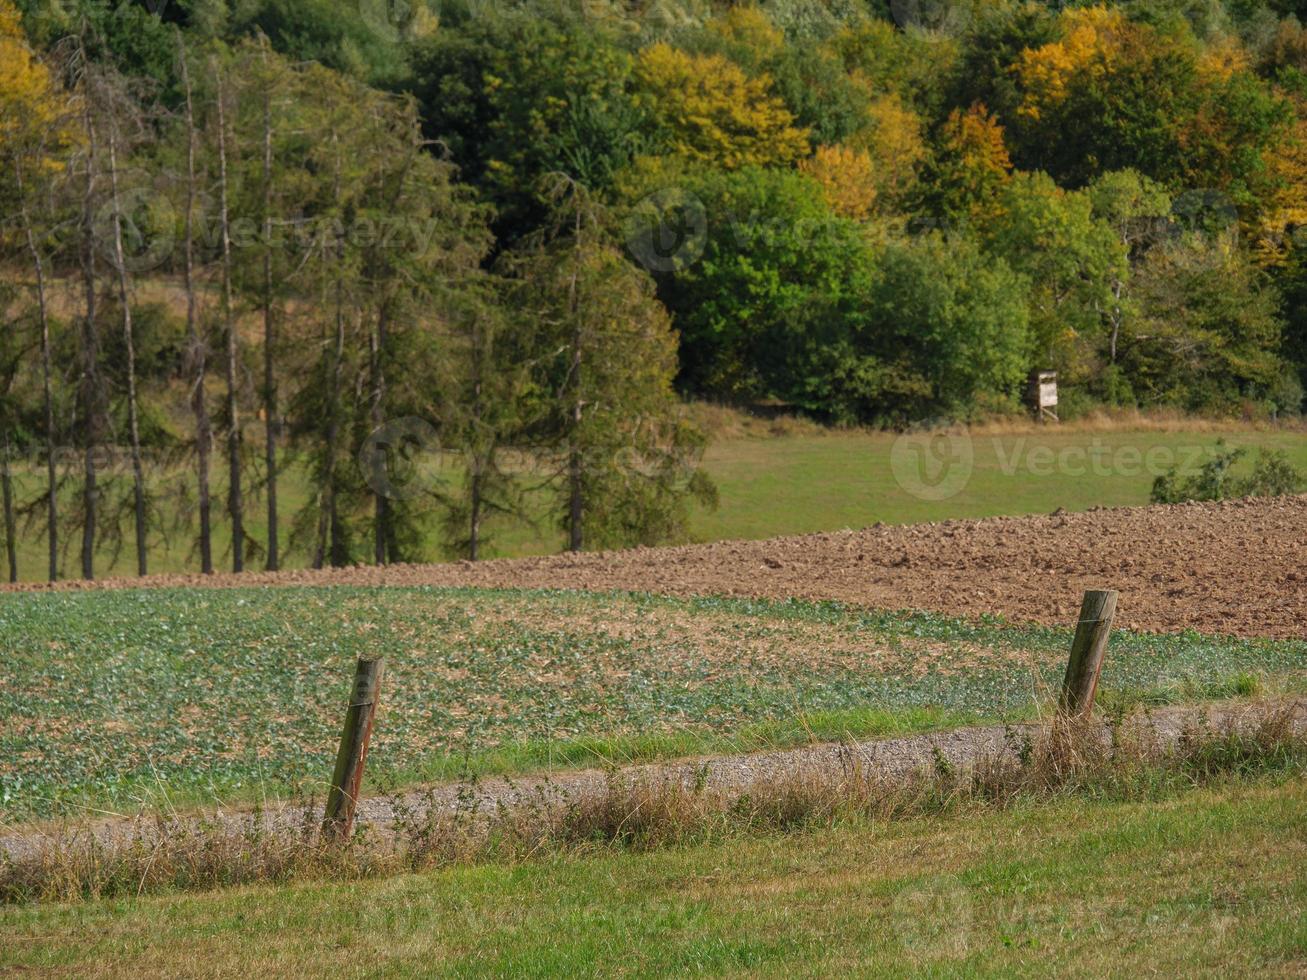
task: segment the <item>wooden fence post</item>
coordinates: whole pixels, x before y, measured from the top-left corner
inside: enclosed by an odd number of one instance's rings
[[[1117,606],[1118,591],[1087,591],[1084,596],[1060,697],[1060,708],[1068,714],[1088,714],[1092,709],[1098,682]]]
[[[384,663],[384,658],[362,658],[358,661],[324,817],[324,834],[347,840],[352,833],[356,808],[379,695]]]

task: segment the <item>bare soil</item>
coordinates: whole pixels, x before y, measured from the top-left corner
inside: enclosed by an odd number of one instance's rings
[[[1146,632],[1196,631],[1250,637],[1307,638],[1307,496],[1156,507],[1101,509],[1087,512],[871,528],[772,539],[482,562],[231,574],[169,576],[9,587],[23,590],[193,586],[420,585],[642,591],[680,596],[703,595],[774,598],[832,599],[882,609],[917,609],[962,616],[999,615],[1014,621],[1065,625],[1073,621],[1084,589],[1113,587],[1122,593],[1117,625]]]

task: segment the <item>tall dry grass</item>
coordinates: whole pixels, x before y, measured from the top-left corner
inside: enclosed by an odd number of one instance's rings
[[[1122,720],[1051,717],[1027,733],[1011,732],[1005,750],[959,768],[938,757],[933,765],[896,778],[869,768],[854,747],[841,749],[839,771],[797,771],[751,783],[745,791],[713,788],[706,765],[686,779],[680,769],[637,778],[611,771],[601,791],[573,798],[545,784],[513,797],[514,803],[488,802],[473,779],[464,783],[453,806],[438,804],[435,796],[392,800],[393,824],[364,828],[344,843],[323,836],[314,800],[297,807],[298,821],[271,822],[256,812],[237,818],[155,818],[123,826],[107,841],[78,829],[51,833],[0,859],[0,902],[53,902],[307,879],[357,879],[477,861],[520,861],[544,854],[618,848],[640,850],[747,834],[784,832],[849,823],[871,823],[1074,796],[1148,800],[1219,780],[1307,774],[1307,737],[1295,727],[1296,703],[1256,707],[1238,723],[1228,721],[1216,728],[1192,722],[1174,739],[1162,739],[1151,725]]]

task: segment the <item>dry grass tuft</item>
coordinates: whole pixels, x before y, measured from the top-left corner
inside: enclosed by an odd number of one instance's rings
[[[474,779],[464,783],[454,806],[439,805],[435,797],[392,801],[395,820],[384,828],[364,829],[344,843],[323,839],[312,800],[298,808],[300,823],[270,821],[257,812],[240,819],[158,819],[133,823],[105,842],[76,829],[45,836],[23,852],[0,857],[0,902],[63,901],[318,878],[353,879],[476,861],[520,861],[542,854],[598,848],[647,849],[744,833],[785,832],[852,821],[874,822],[941,813],[964,807],[1005,806],[1075,794],[1121,799],[1150,799],[1218,780],[1307,773],[1307,739],[1294,722],[1299,703],[1263,705],[1214,726],[1199,720],[1165,737],[1144,717],[1108,720],[1052,716],[1028,731],[1012,731],[1002,751],[959,767],[936,755],[935,764],[904,777],[889,778],[868,768],[855,747],[843,747],[838,771],[798,771],[752,783],[742,792],[713,787],[706,764],[688,778],[670,773],[632,777],[613,770],[600,791],[574,799],[547,783],[517,795],[515,804],[485,803]]]

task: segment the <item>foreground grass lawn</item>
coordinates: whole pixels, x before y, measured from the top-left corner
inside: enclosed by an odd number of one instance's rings
[[[299,588],[0,595],[0,819],[21,820],[90,807],[122,811],[320,791],[329,773],[356,656],[387,656],[382,712],[369,761],[369,790],[377,793],[417,780],[454,778],[463,772],[513,771],[652,758],[949,727],[975,720],[1023,717],[1062,678],[1070,631],[971,623],[925,614],[887,614],[829,604],[420,588]],[[1161,637],[1117,633],[1103,681],[1105,705],[1137,692],[1169,700],[1248,693],[1249,686],[1299,685],[1307,669],[1307,642],[1244,641],[1189,635]]]
[[[684,974],[785,976],[884,975],[1216,975],[1301,976],[1307,968],[1307,784],[1298,781],[1221,785],[1146,804],[1070,800],[1046,806],[746,839],[653,852],[570,856],[520,865],[459,868],[386,880],[264,888],[65,906],[0,908],[0,969],[49,969],[72,975],[590,976]]]
[[[980,517],[1147,504],[1154,477],[1174,463],[1196,468],[1219,439],[1250,452],[1236,469],[1247,473],[1257,449],[1283,450],[1294,466],[1307,471],[1307,440],[1302,429],[1242,429],[1233,424],[1220,433],[1199,422],[1192,431],[1111,430],[1100,432],[1069,425],[1026,434],[974,434],[974,472],[958,495],[942,501],[921,500],[898,486],[889,463],[896,436],[888,433],[828,431],[813,427],[792,435],[720,437],[711,444],[703,464],[720,490],[720,506],[714,511],[694,509],[690,529],[693,540],[760,539],[781,535],[866,527],[878,522],[897,524]],[[546,493],[535,494],[532,522],[490,522],[486,557],[509,557],[560,552],[565,544]],[[151,545],[150,569],[162,573],[198,570],[193,519]],[[19,540],[19,572],[23,580],[43,580],[47,574],[45,537],[23,524]],[[285,522],[310,499],[305,472],[292,461],[283,475],[279,498]],[[97,576],[132,575],[136,571],[131,547],[105,547],[97,554]],[[188,469],[155,476],[161,509],[172,519],[169,494],[191,477]],[[131,472],[121,463],[102,474],[106,496],[130,495]],[[23,501],[41,496],[45,474],[18,467],[18,499]],[[263,502],[252,496],[246,515],[246,531],[257,540],[266,540],[266,511]],[[433,462],[423,478],[454,486],[461,477],[455,466]],[[221,519],[215,525],[215,559],[220,568],[229,564],[227,526]],[[439,560],[441,546],[432,532],[423,546],[423,558]],[[64,577],[80,576],[75,549],[64,557]],[[222,500],[225,488],[221,467],[214,475],[214,500]],[[286,567],[305,567],[306,553],[286,555]],[[1098,463],[1090,467],[1083,454],[1091,452]],[[1070,466],[1055,462],[1070,451]],[[125,524],[123,541],[131,541],[131,528]],[[258,556],[250,557],[251,568],[260,566]],[[75,504],[71,487],[66,508]]]

